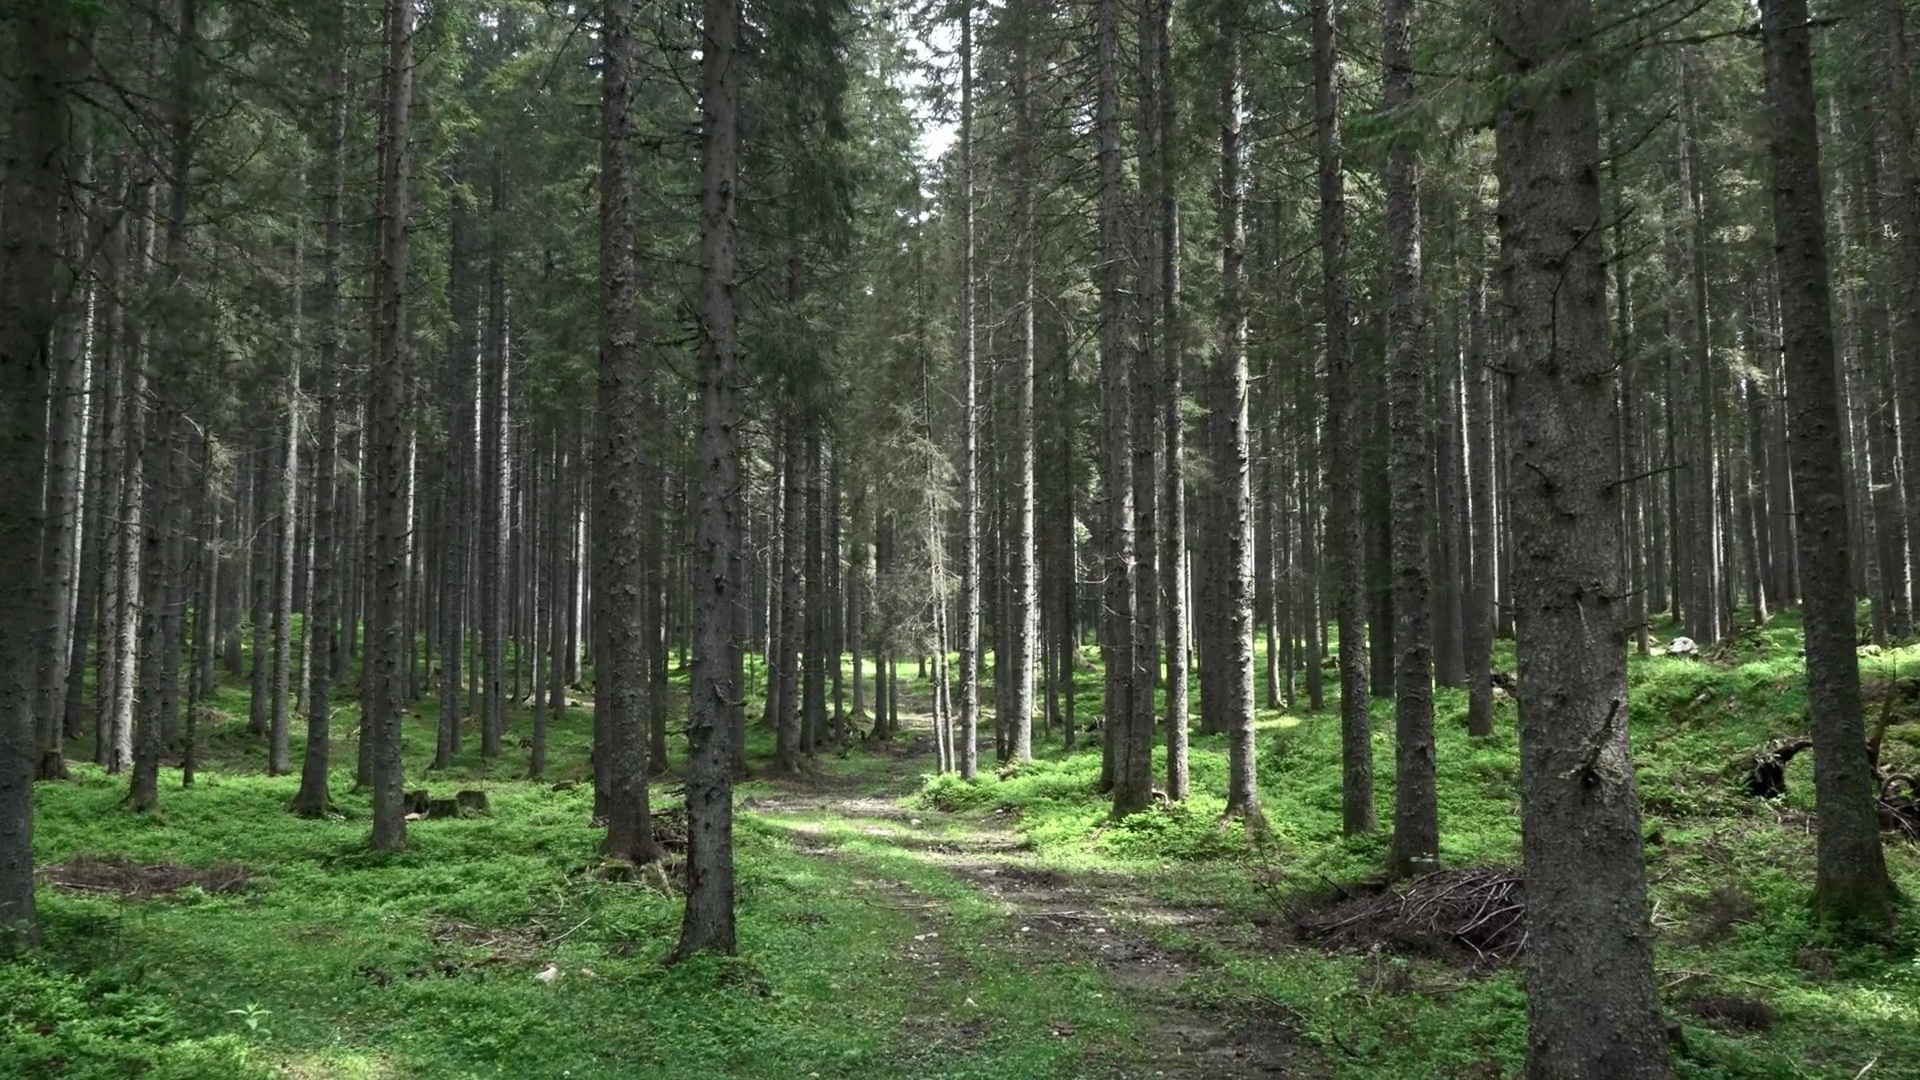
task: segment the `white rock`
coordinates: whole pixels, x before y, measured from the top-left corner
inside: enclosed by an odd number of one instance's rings
[[[1680,636],[1673,639],[1666,648],[1667,655],[1684,656],[1697,655],[1699,648],[1696,642],[1689,637]]]

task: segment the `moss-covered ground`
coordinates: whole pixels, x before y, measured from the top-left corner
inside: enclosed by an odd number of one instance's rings
[[[526,781],[524,750],[428,774],[435,706],[425,699],[406,722],[409,786],[488,789],[490,817],[415,822],[406,854],[378,857],[365,851],[367,796],[351,792],[352,741],[335,745],[337,817],[306,822],[285,811],[298,781],[264,776],[264,750],[247,734],[243,679],[208,703],[203,773],[189,791],[166,769],[161,814],[134,817],[121,806],[125,779],[80,765],[73,781],[38,787],[38,864],[56,867],[87,856],[246,870],[244,888],[191,886],[153,899],[45,884],[39,893],[47,946],[39,959],[0,966],[0,1077],[296,1077],[1031,1078],[1328,1076],[1333,1078],[1518,1077],[1524,1058],[1524,999],[1515,967],[1445,956],[1329,950],[1295,932],[1304,899],[1375,876],[1387,837],[1341,837],[1338,709],[1260,711],[1260,781],[1270,834],[1261,840],[1221,820],[1225,739],[1195,735],[1192,800],[1112,824],[1097,793],[1098,742],[1065,753],[1050,733],[1036,761],[967,784],[936,778],[924,719],[894,743],[823,753],[808,776],[740,785],[740,958],[661,965],[678,929],[679,899],[601,866],[588,786],[553,787],[589,777],[587,704],[555,730],[548,778]],[[1663,995],[1680,1032],[1675,1065],[1689,1079],[1920,1077],[1920,913],[1910,906],[1891,940],[1841,940],[1811,923],[1806,908],[1813,858],[1811,762],[1795,760],[1783,799],[1755,801],[1730,780],[1729,765],[1772,738],[1806,731],[1797,627],[1785,617],[1704,659],[1634,659],[1632,710]],[[1518,857],[1516,716],[1504,700],[1493,739],[1466,736],[1463,692],[1438,691],[1442,858],[1449,867],[1514,864]],[[1891,760],[1920,759],[1920,647],[1863,657],[1872,715],[1892,696]],[[1382,821],[1391,810],[1391,707],[1378,702],[1375,743]],[[1889,833],[1889,860],[1905,893],[1920,897],[1920,851]],[[655,807],[672,810],[679,791],[672,772],[655,783]],[[509,748],[532,729],[516,712]],[[925,702],[926,685],[910,682],[908,705]],[[771,750],[756,731],[752,760]]]

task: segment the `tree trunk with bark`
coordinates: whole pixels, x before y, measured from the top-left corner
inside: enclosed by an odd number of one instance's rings
[[[690,747],[685,797],[689,815],[688,894],[676,960],[707,950],[731,956],[736,950],[732,824],[734,704],[745,688],[736,680],[735,591],[740,587],[738,502],[739,468],[737,438],[746,379],[737,334],[737,251],[734,199],[738,170],[740,74],[736,64],[740,32],[740,0],[704,0],[702,51],[702,143],[699,400],[699,480],[691,571],[695,647],[687,723]]]
[[[1601,245],[1579,240],[1600,224],[1598,119],[1593,82],[1575,73],[1595,20],[1586,0],[1502,0],[1494,32],[1503,45],[1501,69],[1513,81],[1497,116],[1503,287],[1515,343],[1507,386],[1516,466],[1511,491],[1515,556],[1513,601],[1519,637],[1523,851],[1528,888],[1529,1076],[1626,1080],[1668,1076],[1667,1038],[1655,984],[1637,791],[1628,744],[1623,599],[1606,587],[1618,567],[1618,499]]]
[[[1221,301],[1219,354],[1217,359],[1214,481],[1217,493],[1217,548],[1221,588],[1220,607],[1206,617],[1217,619],[1218,662],[1222,667],[1217,685],[1224,693],[1220,714],[1229,742],[1229,771],[1226,813],[1242,817],[1255,829],[1264,825],[1257,782],[1253,656],[1253,571],[1248,404],[1247,322],[1242,297],[1244,248],[1241,126],[1244,94],[1240,41],[1246,6],[1236,0],[1228,0],[1220,9],[1219,37]]]
[[[1773,215],[1787,381],[1792,482],[1800,527],[1800,556],[1806,591],[1806,651],[1819,823],[1813,907],[1817,916],[1834,923],[1884,931],[1893,921],[1894,889],[1884,861],[1876,815],[1873,769],[1866,747],[1855,637],[1855,613],[1847,543],[1847,509],[1842,468],[1827,259],[1808,11],[1805,0],[1769,0],[1762,10],[1773,165]]]
[[[1333,556],[1341,683],[1344,831],[1349,835],[1373,831],[1375,819],[1366,632],[1367,594],[1357,383],[1351,344],[1351,313],[1346,267],[1347,230],[1342,153],[1341,89],[1336,68],[1334,0],[1314,0],[1312,11],[1313,69],[1318,165],[1319,221],[1327,394],[1326,437],[1329,547]]]
[[[1395,876],[1408,877],[1438,869],[1438,814],[1434,751],[1430,539],[1432,511],[1428,376],[1424,346],[1425,304],[1421,265],[1419,160],[1412,131],[1401,130],[1388,144],[1385,174],[1388,309],[1386,314],[1390,413],[1390,479],[1393,523],[1392,548],[1396,656],[1394,666],[1396,745],[1395,802],[1390,870]],[[1383,7],[1384,107],[1393,123],[1410,126],[1415,98],[1412,40],[1413,0],[1385,0]]]
[[[404,316],[408,268],[408,196],[410,117],[412,86],[412,4],[407,0],[386,0],[379,185],[376,224],[374,353],[368,375],[368,425],[372,465],[371,527],[373,535],[373,563],[370,583],[367,712],[363,721],[362,740],[371,740],[372,847],[381,851],[399,851],[407,845],[402,794],[401,715],[408,644],[403,635],[408,578],[408,450],[410,439],[403,401],[408,351]]]

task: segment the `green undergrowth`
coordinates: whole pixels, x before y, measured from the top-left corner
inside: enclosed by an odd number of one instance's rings
[[[46,948],[38,958],[0,966],[0,1077],[445,1078],[495,1077],[1112,1078],[1157,1035],[1148,1004],[1081,952],[1031,947],[999,902],[941,856],[991,835],[1018,848],[1001,856],[1143,906],[1206,912],[1204,919],[1142,918],[1136,931],[1191,961],[1158,1003],[1278,1014],[1332,1074],[1351,1080],[1518,1077],[1525,1056],[1524,999],[1517,971],[1415,956],[1330,952],[1301,939],[1293,924],[1302,904],[1378,874],[1387,835],[1341,836],[1338,706],[1258,712],[1263,828],[1222,820],[1227,751],[1223,737],[1194,735],[1191,798],[1114,823],[1100,794],[1097,733],[1067,754],[1056,729],[1040,739],[1040,760],[985,771],[976,784],[933,776],[925,731],[824,753],[797,783],[757,776],[739,789],[740,958],[662,965],[677,932],[681,902],[599,859],[591,812],[590,774],[591,697],[583,691],[551,734],[547,777],[526,780],[531,717],[515,707],[502,755],[487,762],[472,741],[447,770],[428,772],[437,710],[431,694],[406,716],[408,781],[442,798],[469,786],[490,792],[490,817],[414,823],[407,853],[381,857],[366,851],[368,796],[352,791],[355,709],[336,711],[332,817],[304,822],[285,812],[297,781],[265,777],[262,741],[246,733],[247,687],[224,680],[201,716],[201,775],[191,791],[164,769],[160,814],[133,817],[121,805],[125,779],[77,765],[74,782],[39,785],[37,861],[46,868],[90,857],[199,868],[244,867],[245,887],[192,886],[152,899],[42,885]],[[1663,1000],[1685,1036],[1676,1063],[1686,1080],[1920,1077],[1920,967],[1913,905],[1894,941],[1865,945],[1838,940],[1811,922],[1805,909],[1813,859],[1811,761],[1795,760],[1786,797],[1762,804],[1737,790],[1738,761],[1773,738],[1806,732],[1797,626],[1783,616],[1700,659],[1634,659],[1631,728],[1642,795]],[[1443,862],[1453,868],[1518,862],[1516,709],[1501,698],[1492,739],[1467,737],[1462,692],[1437,691]],[[1892,719],[1884,757],[1897,764],[1920,756],[1920,647],[1863,656],[1869,719]],[[1391,705],[1374,708],[1378,814],[1386,822],[1392,803]],[[1920,855],[1890,838],[1889,860],[1906,894],[1920,898]],[[655,783],[656,808],[673,810],[684,752],[676,715],[670,771]],[[1764,1006],[1764,1031],[1700,1015],[1716,1002]],[[1097,711],[1099,671],[1089,663],[1079,681],[1081,723]],[[908,714],[923,710],[928,687],[901,664]],[[907,810],[848,818],[835,809],[846,798]],[[771,737],[753,724],[749,759],[766,761]]]
[[[917,805],[964,815],[1015,814],[1036,864],[1072,874],[1130,879],[1164,903],[1223,909],[1231,930],[1143,924],[1143,930],[1211,962],[1215,973],[1180,988],[1190,998],[1259,996],[1292,1011],[1301,1036],[1318,1044],[1338,1075],[1362,1080],[1519,1076],[1525,1057],[1525,1000],[1517,970],[1416,956],[1329,953],[1294,930],[1302,907],[1354,883],[1376,880],[1385,859],[1393,795],[1392,702],[1373,702],[1378,831],[1358,838],[1342,836],[1339,713],[1332,678],[1326,710],[1259,710],[1259,769],[1266,828],[1250,836],[1240,822],[1223,821],[1227,745],[1223,735],[1193,737],[1191,799],[1115,823],[1095,788],[1101,768],[1097,743],[1069,754],[1051,745],[1037,759],[966,784],[953,777],[928,777]],[[1775,738],[1808,732],[1798,620],[1783,615],[1698,659],[1655,655],[1630,661],[1631,734],[1641,790],[1660,983],[1669,1015],[1682,1025],[1676,1071],[1689,1080],[1766,1080],[1815,1077],[1920,1076],[1920,905],[1908,903],[1892,941],[1844,941],[1812,922],[1807,907],[1813,864],[1811,755],[1801,755],[1788,770],[1789,793],[1771,802],[1752,799],[1736,786],[1745,756]],[[1519,857],[1517,712],[1513,701],[1497,696],[1495,736],[1476,740],[1465,732],[1465,691],[1440,688],[1435,695],[1443,866],[1517,865]],[[1869,721],[1891,702],[1885,759],[1899,766],[1920,754],[1920,647],[1862,650]],[[1920,851],[1889,833],[1886,848],[1897,882],[1908,897],[1920,897]],[[1512,671],[1511,643],[1504,644],[1495,669]],[[1157,750],[1156,775],[1164,778],[1164,750]]]
[[[1088,996],[1068,997],[1064,1021],[1091,1036],[1070,1043],[1055,1037],[1031,1003],[1093,976],[1085,971],[1034,972],[984,948],[978,931],[987,909],[932,891],[953,931],[937,958],[915,939],[928,933],[928,905],[881,894],[856,863],[800,852],[789,834],[742,813],[737,831],[741,957],[662,964],[678,933],[682,901],[600,860],[590,786],[554,787],[590,777],[591,712],[584,693],[551,735],[547,778],[525,780],[530,716],[514,708],[502,756],[483,762],[473,741],[449,769],[429,772],[436,704],[425,698],[405,717],[407,781],[442,797],[472,786],[490,792],[489,817],[413,822],[406,853],[379,856],[366,849],[369,795],[352,790],[354,708],[336,711],[332,816],[311,822],[287,813],[297,777],[266,778],[261,740],[246,733],[247,689],[223,682],[202,714],[201,770],[194,788],[182,791],[177,767],[162,769],[162,811],[139,817],[124,810],[125,778],[77,763],[72,781],[37,786],[37,864],[56,869],[94,857],[140,866],[244,867],[243,888],[190,886],[155,898],[43,885],[39,895],[46,947],[37,958],[0,965],[0,1076],[44,1078],[358,1078],[449,1080],[483,1077],[924,1078],[1074,1077],[1102,1037],[1124,1046],[1125,1015]],[[915,774],[893,755],[853,752],[833,761],[850,783],[909,790]],[[678,782],[671,773],[655,783],[655,810],[673,810]],[[770,737],[755,726],[748,749],[756,763],[770,755]]]

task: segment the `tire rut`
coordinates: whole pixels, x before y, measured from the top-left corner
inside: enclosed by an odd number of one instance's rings
[[[1215,909],[1170,907],[1151,898],[1125,875],[1071,875],[1038,864],[1011,814],[998,813],[984,820],[906,808],[901,800],[829,791],[785,791],[746,800],[742,807],[782,821],[800,851],[817,857],[859,859],[843,853],[829,833],[846,827],[936,867],[971,886],[1002,909],[1006,917],[1006,937],[986,944],[1030,965],[1058,961],[1092,961],[1111,988],[1147,1025],[1125,1060],[1092,1062],[1087,1077],[1153,1077],[1168,1080],[1305,1080],[1331,1075],[1317,1049],[1301,1039],[1289,1010],[1274,1002],[1238,1000],[1207,990],[1222,969],[1201,957],[1165,948],[1152,940],[1147,927],[1172,925],[1203,935],[1216,923],[1222,940],[1237,936]],[[929,929],[908,947],[917,961],[942,951],[929,904],[921,920]],[[930,1028],[950,1044],[966,1042],[969,1025],[931,1020]],[[862,869],[894,890],[912,890],[870,866]],[[940,970],[950,976],[961,974],[951,960]],[[805,819],[829,818],[830,824]]]

